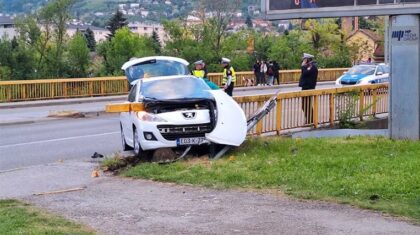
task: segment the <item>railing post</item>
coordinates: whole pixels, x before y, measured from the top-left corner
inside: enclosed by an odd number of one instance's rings
[[[89,92],[89,96],[93,96],[93,82],[91,81],[88,82]]]
[[[100,87],[101,95],[104,95],[105,93],[105,85],[104,81],[100,81]]]
[[[257,123],[256,128],[256,133],[257,135],[261,135],[263,130],[263,119],[262,119]],[[258,104],[258,108],[262,107],[263,106],[263,102],[259,101]]]
[[[335,101],[334,97],[335,98],[334,94],[330,94],[329,97],[329,121],[331,126],[333,126],[335,122]]]
[[[24,101],[27,97],[26,90],[26,86],[24,83],[21,88],[22,90],[22,97],[21,97]]]
[[[377,109],[377,89],[373,89],[372,92],[372,96],[373,100],[372,109],[373,109],[372,112],[374,117],[376,117]]]
[[[280,135],[281,130],[282,126],[282,113],[283,115],[282,108],[282,99],[280,98],[277,99],[276,116],[276,127],[277,135]]]
[[[365,100],[364,91],[362,88],[359,94],[360,98],[358,99],[360,100],[359,107],[359,115],[360,121],[363,121],[364,111],[364,106]]]
[[[316,95],[314,96],[313,97],[314,100],[313,105],[313,114],[312,112],[313,118],[313,122],[315,123],[313,123],[315,128],[318,128],[319,121],[318,118],[319,102],[319,97],[320,96]]]
[[[63,83],[63,96],[64,98],[68,98],[67,95],[67,82],[63,82],[62,85]]]

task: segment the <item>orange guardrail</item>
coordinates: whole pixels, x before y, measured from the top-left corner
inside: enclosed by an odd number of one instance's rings
[[[124,77],[100,77],[98,78],[52,79],[34,80],[4,81],[0,81],[0,102],[8,102],[51,99],[65,98],[88,97],[100,96],[119,95],[128,93],[129,85]],[[335,69],[319,69],[318,81],[332,81],[337,79],[347,69],[343,68]],[[298,82],[300,75],[300,70],[283,70],[279,72],[281,84]],[[253,72],[237,72],[237,82],[236,86],[240,87],[245,85],[245,79],[255,80]],[[209,73],[209,79],[221,86],[222,73]]]
[[[371,116],[388,112],[388,84],[373,85],[355,86],[339,88],[282,93],[277,96],[277,106],[262,120],[257,125],[249,134],[260,135],[266,133],[275,133],[280,134],[282,131],[305,127],[313,127],[317,128],[324,125],[334,125],[344,114],[350,119],[359,119],[363,120],[364,117]],[[252,96],[235,97],[235,99],[240,105],[248,117],[255,112],[272,96],[268,95]]]

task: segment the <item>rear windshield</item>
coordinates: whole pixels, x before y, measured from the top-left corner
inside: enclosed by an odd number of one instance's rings
[[[204,98],[209,99],[213,98],[209,91],[210,87],[201,79],[194,78],[188,77],[183,78],[179,78],[158,80],[144,80],[140,90],[141,94],[144,98],[160,100],[191,99],[199,99]]]
[[[188,67],[180,62],[167,60],[152,60],[145,62],[129,67],[125,72],[126,76],[130,83],[136,80],[145,78],[165,76],[186,75],[190,74]]]

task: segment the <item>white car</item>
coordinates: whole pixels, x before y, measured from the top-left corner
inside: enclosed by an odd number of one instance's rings
[[[120,115],[121,133],[122,142],[124,150],[134,149],[135,155],[139,157],[147,156],[155,150],[166,148],[185,148],[189,146],[218,144],[236,146],[242,144],[246,136],[246,117],[240,106],[230,97],[221,90],[212,90],[203,80],[190,75],[188,68],[188,62],[180,58],[168,57],[148,57],[132,60],[124,64],[122,68],[125,72],[128,80],[132,86],[126,103],[137,106],[137,111],[122,112]]]
[[[384,83],[389,82],[390,72],[389,66],[385,64],[359,64],[361,65],[356,65],[351,68],[340,77],[336,81],[336,85],[362,85],[373,84]]]

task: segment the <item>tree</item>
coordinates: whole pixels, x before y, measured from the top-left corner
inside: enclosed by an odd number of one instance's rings
[[[253,28],[253,23],[251,17],[248,15],[245,22],[248,28]]]
[[[159,36],[157,32],[155,31],[153,31],[151,38],[151,39],[153,43],[153,48],[156,53],[156,54],[160,54],[161,52],[161,44]]]
[[[91,52],[94,52],[96,48],[96,42],[95,38],[94,33],[90,28],[87,28],[86,32],[84,34],[85,37],[87,42],[87,45]]]
[[[86,77],[88,69],[90,63],[89,50],[87,42],[84,35],[78,32],[70,41],[68,45],[67,64],[69,65],[68,70],[70,77]]]
[[[127,20],[121,11],[117,10],[115,14],[113,16],[109,21],[107,25],[107,28],[110,32],[109,36],[108,34],[108,39],[110,40],[114,37],[117,30],[122,28],[128,25]]]

